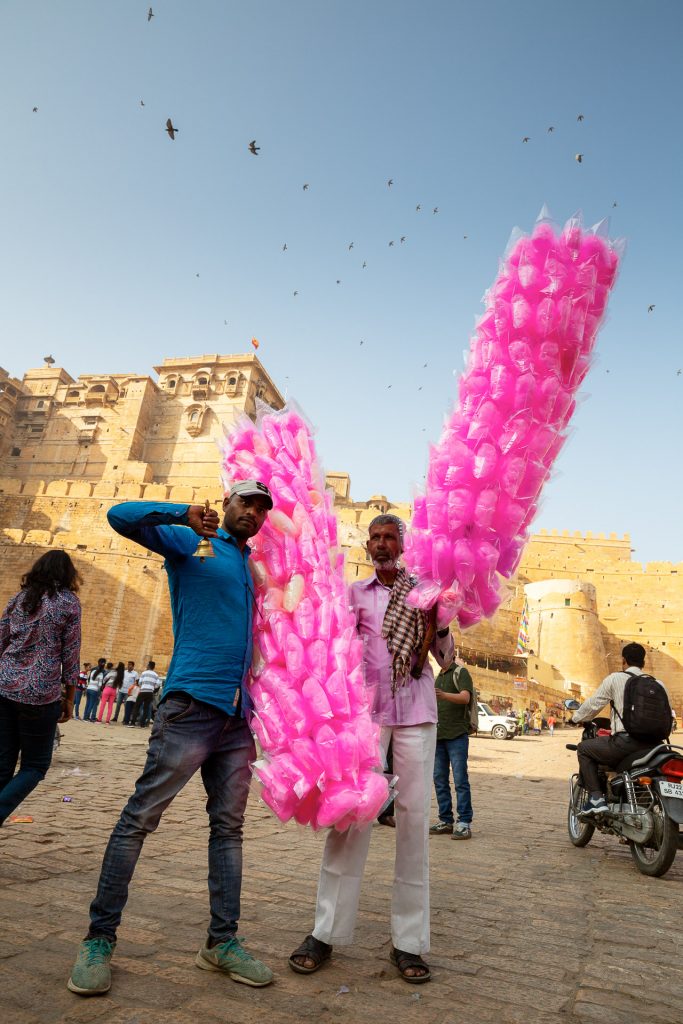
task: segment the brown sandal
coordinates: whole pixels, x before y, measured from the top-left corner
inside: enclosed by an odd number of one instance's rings
[[[315,972],[322,966],[324,962],[330,959],[333,946],[316,939],[313,935],[307,935],[302,944],[293,951],[288,961],[290,968],[297,973],[304,974],[310,974]],[[307,967],[294,961],[296,957],[304,958],[314,961],[314,967]]]
[[[397,967],[402,977],[407,983],[416,984],[420,984],[428,982],[431,978],[431,973],[429,968],[420,955],[410,953],[398,950],[392,947],[390,954],[390,962]],[[421,969],[424,973],[417,975],[406,975],[406,969],[416,968]]]

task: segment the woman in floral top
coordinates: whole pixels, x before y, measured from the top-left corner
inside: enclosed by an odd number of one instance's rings
[[[20,592],[10,600],[0,619],[0,825],[43,779],[50,765],[57,723],[70,720],[73,704],[73,696],[79,670],[81,631],[81,605],[76,593],[81,580],[68,554],[60,549],[44,554],[22,578]],[[21,754],[20,771],[14,772]]]

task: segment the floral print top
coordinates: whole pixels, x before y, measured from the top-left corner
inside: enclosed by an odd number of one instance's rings
[[[60,699],[62,682],[66,685],[76,684],[79,672],[81,633],[81,606],[78,597],[70,591],[62,590],[53,596],[44,595],[40,605],[35,613],[29,616],[23,610],[23,590],[10,600],[0,619],[0,695],[20,703],[44,705]]]

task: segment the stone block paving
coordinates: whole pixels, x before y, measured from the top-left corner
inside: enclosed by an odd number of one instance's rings
[[[0,978],[3,1024],[190,1024],[222,1022],[285,1024],[306,1020],[355,1024],[558,1024],[645,1024],[683,1020],[683,974],[679,968],[683,937],[683,851],[664,880],[639,876],[626,847],[599,835],[583,851],[571,847],[565,829],[567,782],[575,757],[563,747],[576,733],[501,741],[475,737],[470,746],[470,769],[476,818],[472,841],[458,842],[442,836],[431,839],[432,919],[431,984],[407,986],[388,961],[394,831],[376,825],[366,872],[355,945],[334,951],[332,963],[310,977],[294,975],[285,959],[311,927],[323,835],[279,823],[252,792],[246,827],[241,935],[248,947],[274,969],[277,978],[270,988],[256,990],[194,967],[193,959],[204,938],[207,921],[205,796],[199,779],[194,779],[168,810],[157,833],[147,839],[136,872],[113,963],[113,987],[107,996],[83,999],[67,991],[66,982],[86,921],[106,841],[144,761],[147,731],[71,722],[46,780],[20,809],[34,818],[33,824],[9,824],[0,831]]]

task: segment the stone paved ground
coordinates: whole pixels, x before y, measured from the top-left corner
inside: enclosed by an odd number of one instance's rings
[[[242,933],[251,949],[274,968],[277,980],[269,989],[253,990],[192,965],[206,928],[206,825],[201,784],[194,780],[169,809],[158,832],[146,841],[118,940],[112,991],[105,997],[81,999],[64,986],[86,919],[107,837],[145,757],[146,735],[138,731],[71,722],[47,779],[21,809],[35,818],[33,824],[14,824],[0,830],[0,986],[3,1024],[49,1024],[97,1021],[107,1024],[187,1024],[222,1022],[285,1024],[296,1021],[422,1024],[547,1024],[551,1022],[625,1024],[683,1020],[683,974],[679,968],[683,938],[683,851],[665,880],[647,879],[637,873],[627,848],[599,836],[583,851],[572,848],[565,833],[566,782],[574,757],[563,748],[567,735],[506,741],[476,738],[471,746],[471,771],[476,817],[474,838],[468,843],[432,838],[432,984],[419,987],[406,985],[388,962],[388,923],[394,832],[376,826],[368,863],[356,945],[334,954],[332,963],[311,978],[292,974],[285,958],[310,928],[323,836],[278,823],[253,793],[246,830]],[[77,767],[88,775],[67,774]]]

